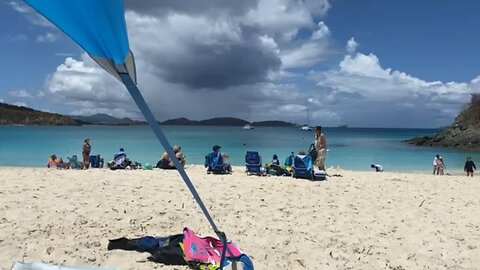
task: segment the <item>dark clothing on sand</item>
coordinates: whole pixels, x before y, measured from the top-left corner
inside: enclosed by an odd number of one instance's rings
[[[467,172],[472,172],[473,174],[473,169],[477,170],[475,169],[477,169],[474,162],[470,160],[471,161],[466,161],[465,163],[464,170]]]

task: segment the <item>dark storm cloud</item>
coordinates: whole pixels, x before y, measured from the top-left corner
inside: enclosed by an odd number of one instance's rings
[[[279,70],[281,62],[278,56],[264,48],[259,42],[253,43],[244,42],[244,43],[225,45],[221,44],[215,45],[191,44],[188,51],[180,58],[171,59],[167,58],[159,59],[161,66],[161,74],[168,82],[184,84],[193,88],[210,88],[219,89],[227,87],[264,81],[269,71]]]

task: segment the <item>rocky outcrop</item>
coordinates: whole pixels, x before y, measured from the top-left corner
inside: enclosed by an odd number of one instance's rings
[[[45,112],[39,111],[29,108],[21,106],[17,106],[3,103],[0,103],[0,125],[18,124],[21,125],[81,125],[81,122],[64,115]]]
[[[468,150],[480,150],[480,94],[472,94],[471,102],[468,107],[459,114],[452,125],[447,127],[437,134],[433,134],[432,136],[422,136],[407,140],[408,143],[423,146],[432,146],[449,147]]]

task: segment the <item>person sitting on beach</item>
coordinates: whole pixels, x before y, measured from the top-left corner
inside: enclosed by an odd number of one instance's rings
[[[155,167],[162,169],[176,169],[176,168],[173,162],[166,151],[162,154],[162,155],[160,160],[157,162],[157,166]],[[184,166],[185,164],[185,157],[181,151],[181,147],[176,145],[172,148],[172,149],[175,154],[176,158],[179,160],[181,165]]]
[[[50,156],[47,164],[47,168],[56,169],[68,169],[70,168],[70,164],[68,163],[62,162],[64,161],[60,158],[59,158],[54,154]]]
[[[383,168],[382,165],[378,164],[371,164],[371,168],[375,169],[376,172],[383,172]]]
[[[284,165],[287,167],[291,167],[294,161],[295,156],[294,152],[291,152],[290,156],[288,156],[285,160]]]
[[[468,156],[464,166],[464,170],[467,174],[467,176],[469,176],[473,177],[474,170],[476,170],[476,168],[475,164],[472,160],[470,156]]]
[[[225,153],[221,153],[223,159],[225,170],[226,168],[227,173],[232,173],[232,167],[228,161],[230,157],[229,156],[229,155]]]
[[[113,157],[113,160],[108,163],[107,165],[110,169],[114,170],[119,169],[126,169],[129,164],[129,159],[128,161],[127,156],[124,150],[124,148],[120,148],[119,151],[120,152],[115,153]]]
[[[78,161],[78,159],[76,155],[71,156],[73,157],[67,157],[68,161],[69,160],[71,170],[72,169],[80,169],[84,166],[83,165],[82,163]]]
[[[277,155],[275,154],[274,153],[272,160],[272,164],[276,165],[280,165],[280,163]]]
[[[210,172],[219,173],[232,173],[232,169],[231,165],[227,162],[225,161],[230,157],[226,154],[220,152],[221,146],[217,145],[214,145],[212,149],[213,149],[213,152],[205,156],[205,166],[207,169],[207,173],[212,173]]]

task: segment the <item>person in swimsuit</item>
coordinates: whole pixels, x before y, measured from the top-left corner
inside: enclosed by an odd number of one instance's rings
[[[320,170],[325,170],[326,149],[327,145],[326,139],[324,134],[323,134],[321,126],[317,126],[315,129],[315,149],[317,152],[317,156],[314,162],[315,166]]]
[[[85,138],[84,141],[82,149],[83,163],[84,168],[88,169],[89,167],[89,158],[91,150],[90,140],[89,138]]]

